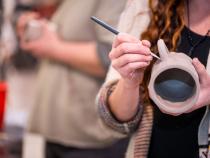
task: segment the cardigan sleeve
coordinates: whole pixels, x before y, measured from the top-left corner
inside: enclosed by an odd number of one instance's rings
[[[116,118],[109,108],[108,102],[107,101],[109,96],[112,92],[114,89],[117,82],[121,77],[119,73],[111,66],[110,66],[106,79],[98,94],[96,101],[96,103],[98,107],[99,115],[103,123],[107,126],[122,134],[129,134],[135,131],[138,127],[140,123],[143,112],[143,107],[144,107],[139,101],[139,108],[135,116],[130,121],[126,122],[121,122],[118,120]],[[120,20],[118,26],[118,30],[121,32],[125,32],[130,34],[138,38],[141,34],[147,27],[150,21],[150,18],[148,6],[148,1],[131,0],[131,1],[127,4],[125,9],[121,15]]]
[[[104,123],[111,128],[123,134],[130,134],[136,131],[137,128],[139,124],[143,111],[143,106],[139,105],[138,107],[139,107],[137,112],[136,114],[130,121],[126,122],[122,122],[118,120],[117,119],[114,115],[109,108],[108,101],[107,101],[109,96],[115,88],[116,82],[114,82],[109,85],[102,87],[100,92],[100,96],[98,96],[98,108],[99,114]]]

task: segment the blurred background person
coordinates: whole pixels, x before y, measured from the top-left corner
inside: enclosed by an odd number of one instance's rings
[[[28,131],[43,135],[46,140],[45,154],[47,158],[64,158],[68,157],[75,158],[116,158],[124,157],[125,149],[128,141],[124,140],[116,145],[109,147],[111,143],[104,143],[103,131],[97,128],[98,123],[96,110],[94,101],[97,93],[104,78],[110,63],[108,56],[114,36],[90,20],[90,16],[94,15],[104,20],[112,26],[116,26],[120,14],[124,8],[125,0],[123,0],[113,7],[116,2],[115,0],[89,0],[85,1],[75,0],[63,0],[57,9],[50,21],[42,18],[37,13],[28,13],[24,14],[19,18],[17,26],[18,34],[21,41],[21,48],[27,52],[32,54],[41,60],[38,75],[34,105],[30,117]],[[32,34],[28,33],[28,24],[32,24],[37,32],[31,31]]]
[[[7,97],[4,113],[3,118],[4,116],[4,121],[1,125],[2,129],[1,128],[0,147],[0,157],[11,158],[17,158],[22,157],[23,145],[24,133],[28,119],[28,115],[32,105],[33,101],[34,90],[36,79],[37,74],[38,62],[37,58],[30,54],[23,51],[26,51],[20,48],[19,39],[16,35],[15,24],[16,26],[16,21],[20,15],[26,12],[30,11],[34,11],[38,12],[40,16],[47,18],[52,14],[56,7],[56,3],[42,3],[42,1],[30,0],[1,0],[1,37],[0,60],[0,69],[1,89],[2,85],[6,85],[7,89],[6,93]]]

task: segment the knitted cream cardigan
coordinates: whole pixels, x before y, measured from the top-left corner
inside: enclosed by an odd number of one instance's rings
[[[120,132],[120,136],[125,136],[133,132],[128,148],[126,155],[126,158],[147,158],[148,151],[151,135],[153,120],[153,109],[152,105],[145,103],[139,103],[141,105],[137,114],[134,119],[129,122],[123,123],[119,123],[113,116],[107,106],[107,98],[114,88],[115,83],[120,79],[120,74],[111,67],[110,68],[106,78],[105,82],[100,91],[97,98],[97,102],[99,110],[99,113],[104,123],[116,131]],[[147,27],[149,23],[150,19],[149,13],[148,0],[130,0],[124,12],[122,13],[118,28],[121,32],[125,32],[130,34],[138,38],[139,38],[141,34]],[[199,145],[205,144],[204,148],[200,148],[200,158],[210,158],[210,155],[208,155],[208,131],[209,127],[210,113],[207,108],[206,113],[200,125],[199,130]],[[207,66],[207,71],[210,72],[210,58],[209,56]]]

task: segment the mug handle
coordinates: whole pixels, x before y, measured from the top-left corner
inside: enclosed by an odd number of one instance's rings
[[[162,60],[166,59],[169,53],[169,51],[166,45],[165,46],[165,41],[164,43],[163,39],[159,39],[157,43],[159,53],[161,60]]]

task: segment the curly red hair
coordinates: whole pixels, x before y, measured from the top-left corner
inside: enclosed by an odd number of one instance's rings
[[[151,12],[151,17],[150,23],[148,27],[145,32],[141,35],[141,39],[145,39],[150,41],[151,43],[151,49],[153,52],[157,52],[157,42],[160,38],[164,40],[168,48],[172,51],[176,50],[178,41],[179,41],[180,35],[184,27],[184,11],[185,7],[184,2],[183,0],[149,0],[149,5]],[[150,78],[151,70],[153,63],[145,70],[145,73],[142,86],[146,89],[146,97],[149,98],[148,95],[147,86]]]

